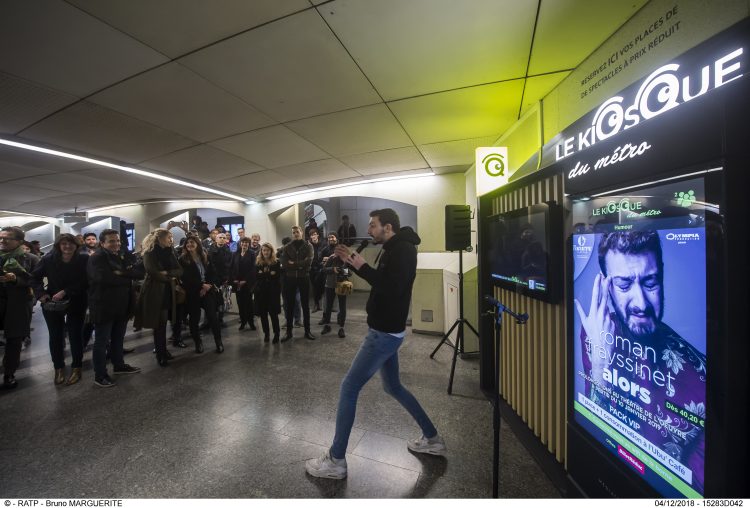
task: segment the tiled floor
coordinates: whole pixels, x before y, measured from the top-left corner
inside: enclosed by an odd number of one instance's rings
[[[84,380],[75,386],[54,386],[46,330],[40,311],[34,314],[33,346],[22,354],[22,366],[18,373],[19,389],[0,393],[0,453],[2,458],[2,497],[194,498],[310,498],[327,497],[386,498],[407,497],[478,498],[491,496],[492,410],[478,388],[478,361],[459,359],[452,397],[446,391],[452,350],[444,346],[432,361],[428,356],[440,338],[409,334],[400,352],[401,380],[420,401],[447,442],[449,453],[445,458],[413,454],[406,449],[406,439],[420,435],[419,429],[403,408],[383,392],[377,375],[362,391],[348,450],[349,477],[343,481],[317,479],[305,474],[304,460],[323,454],[332,441],[339,385],[365,333],[364,293],[351,296],[347,338],[340,339],[333,333],[312,342],[301,338],[281,345],[264,344],[257,332],[237,331],[236,316],[228,315],[224,355],[215,355],[210,339],[203,355],[197,355],[190,349],[171,349],[176,358],[166,369],[156,365],[150,332],[131,334],[125,343],[138,349],[125,360],[144,369],[141,374],[117,377],[118,386],[109,390],[94,387],[89,352],[84,355]],[[502,428],[501,491],[504,497],[560,497],[558,492],[508,429]],[[314,323],[322,316],[315,312]],[[312,326],[317,335],[321,326]]]

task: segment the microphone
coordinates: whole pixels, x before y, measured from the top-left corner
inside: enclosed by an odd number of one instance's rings
[[[369,239],[363,239],[358,247],[357,246],[356,252],[359,253],[360,253],[369,245],[370,241]]]
[[[516,318],[518,324],[524,324],[528,321],[529,317],[528,313],[524,313],[519,315],[509,309],[497,299],[490,295],[484,295],[484,300],[490,304],[502,309],[502,311],[507,313]]]

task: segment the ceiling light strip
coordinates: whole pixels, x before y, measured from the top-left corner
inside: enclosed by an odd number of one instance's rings
[[[435,176],[435,172],[431,172],[391,177],[386,177],[363,180],[319,187],[272,196],[267,198],[269,200],[281,199],[294,196],[315,192],[333,189],[358,185],[388,181]]]
[[[248,198],[203,186],[186,181],[135,168],[114,164],[99,160],[50,149],[40,147],[23,143],[16,142],[0,138],[0,144],[56,156],[85,162],[96,165],[110,168],[175,184],[226,197],[239,201],[247,202]]]

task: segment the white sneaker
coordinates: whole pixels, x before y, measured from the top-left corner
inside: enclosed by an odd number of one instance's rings
[[[344,479],[347,475],[347,466],[346,459],[335,459],[330,456],[330,451],[327,451],[321,458],[306,460],[306,471],[311,475],[315,477],[333,479]]]
[[[438,434],[435,437],[428,439],[422,436],[420,438],[407,441],[407,446],[409,450],[418,453],[425,453],[434,455],[445,456],[447,449],[443,440]]]

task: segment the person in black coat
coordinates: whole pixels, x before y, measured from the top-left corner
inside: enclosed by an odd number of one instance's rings
[[[182,252],[179,258],[179,262],[183,269],[182,284],[186,294],[186,300],[185,307],[189,315],[189,324],[191,335],[194,341],[196,353],[203,353],[203,347],[198,325],[202,308],[205,312],[209,326],[213,332],[217,353],[222,353],[224,349],[218,315],[218,304],[220,296],[218,286],[223,282],[203,249],[198,237],[190,235],[186,241]]]
[[[222,232],[218,232],[215,236],[215,242],[207,251],[208,258],[213,267],[217,278],[220,282],[216,285],[221,291],[221,286],[229,283],[231,275],[232,254],[227,243],[226,235]],[[220,325],[223,321],[224,312],[223,307],[223,301],[219,299],[219,317]]]
[[[236,290],[237,300],[240,317],[240,324],[239,329],[242,330],[249,324],[250,330],[257,330],[253,321],[253,287],[256,281],[256,260],[250,248],[251,244],[250,238],[244,237],[240,241],[238,250],[233,254],[231,266],[231,270],[232,274],[231,279]]]
[[[132,280],[138,276],[127,266],[119,253],[121,245],[119,231],[112,229],[104,229],[99,236],[101,248],[94,254],[89,256],[87,271],[89,283],[88,299],[90,316],[95,328],[95,341],[93,351],[93,360],[96,386],[111,387],[115,384],[108,374],[106,366],[106,353],[108,346],[114,374],[130,374],[139,372],[140,368],[134,367],[125,363],[123,357],[123,343],[128,321],[134,310],[132,287]]]
[[[254,288],[255,302],[255,309],[260,319],[264,335],[264,342],[269,342],[269,329],[268,316],[270,316],[274,334],[273,344],[279,343],[280,328],[278,315],[281,311],[280,299],[281,293],[281,265],[275,255],[273,246],[269,243],[264,243],[261,247],[256,263],[256,271],[257,281]]]
[[[39,303],[69,301],[67,308],[61,311],[46,310],[42,304],[42,312],[48,328],[50,352],[55,370],[54,382],[59,385],[66,382],[64,370],[65,366],[64,354],[66,329],[70,344],[72,372],[67,381],[68,386],[76,383],[81,380],[83,353],[83,343],[82,338],[84,318],[87,306],[87,272],[88,254],[79,251],[75,237],[71,234],[60,234],[51,251],[43,257],[32,273],[32,286]],[[47,286],[44,285],[44,278],[47,278]]]
[[[292,226],[293,240],[283,248],[280,260],[285,273],[284,288],[285,311],[287,322],[287,332],[283,340],[289,340],[293,337],[292,332],[293,314],[297,291],[299,291],[302,308],[304,328],[305,330],[304,337],[310,340],[317,339],[310,331],[309,291],[310,285],[309,273],[314,253],[313,247],[302,238],[302,229],[298,226]]]
[[[4,377],[3,389],[12,389],[17,387],[17,382],[14,375],[20,363],[20,356],[24,338],[29,336],[30,332],[31,309],[30,304],[32,297],[29,286],[31,277],[33,259],[24,252],[21,246],[25,236],[23,230],[17,227],[4,227],[0,232],[0,328],[4,330],[5,343],[5,350],[3,359]]]

